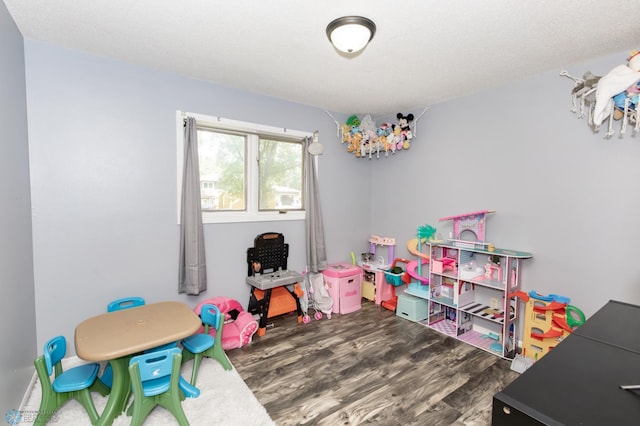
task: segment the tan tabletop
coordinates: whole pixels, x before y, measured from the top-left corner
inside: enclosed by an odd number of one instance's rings
[[[85,320],[76,327],[75,334],[75,344],[77,356],[82,359],[90,361],[106,361],[141,352],[145,350],[182,339],[196,333],[201,326],[201,320],[185,303],[171,301],[155,303],[133,308],[102,314]]]

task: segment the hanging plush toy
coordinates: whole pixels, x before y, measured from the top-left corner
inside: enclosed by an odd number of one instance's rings
[[[405,115],[399,112],[397,115],[398,122],[398,126],[400,129],[400,139],[397,143],[396,148],[399,149],[410,149],[410,144],[409,142],[413,137],[412,133],[410,129],[410,122],[414,120],[413,114]]]
[[[360,119],[357,115],[353,115],[348,118],[346,122],[342,127],[343,137],[343,141],[348,142],[347,152],[355,154],[358,158],[360,155],[360,147],[362,138],[362,134],[360,129],[361,123]]]
[[[348,142],[349,134],[350,136],[351,127],[345,123],[344,125],[343,123],[341,127],[342,143]]]
[[[398,150],[406,150],[410,148],[410,142],[414,137],[413,133],[411,129],[411,125],[414,120],[414,114],[409,114],[397,113],[397,123],[383,123],[378,127],[370,115],[366,115],[361,119],[355,114],[348,117],[345,123],[340,125],[336,122],[339,127],[340,138],[343,143],[347,143],[347,152],[354,154],[358,158],[366,157],[370,159],[374,156],[379,159],[381,151],[387,157],[390,151],[393,155]]]
[[[346,124],[350,127],[350,131],[352,134],[358,132],[361,122],[359,118],[355,115],[352,115],[347,119]]]
[[[597,127],[601,125],[607,117],[613,114],[614,104],[613,97],[625,91],[640,81],[640,52],[632,52],[627,64],[617,66],[599,80],[596,92],[596,100],[593,113],[593,124]]]

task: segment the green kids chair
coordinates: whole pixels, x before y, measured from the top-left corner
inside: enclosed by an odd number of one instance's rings
[[[224,318],[217,306],[210,304],[206,304],[201,307],[200,316],[204,327],[203,332],[193,335],[182,340],[183,354],[183,363],[191,359],[194,359],[190,384],[195,386],[198,370],[203,357],[214,358],[222,365],[225,370],[231,370],[232,366],[225,353],[222,347],[221,339],[224,322]],[[210,326],[216,328],[216,338],[209,334]]]
[[[129,409],[127,414],[132,416],[131,425],[136,426],[142,425],[149,413],[158,405],[162,406],[172,413],[177,420],[180,426],[188,426],[189,424],[181,404],[182,395],[189,397],[198,397],[200,393],[198,389],[188,383],[180,374],[181,360],[181,351],[178,347],[139,355],[132,358],[129,363],[129,371],[134,398],[133,402]]]
[[[45,425],[52,417],[58,409],[70,399],[76,399],[84,408],[87,412],[92,425],[98,421],[99,417],[89,391],[96,391],[105,396],[109,390],[102,383],[96,380],[100,365],[96,363],[85,364],[63,371],[62,360],[66,354],[66,340],[64,336],[58,336],[51,339],[45,344],[43,354],[35,359],[34,363],[42,389],[42,397],[37,417],[34,423],[36,425]],[[51,383],[51,375],[54,375],[54,379]]]

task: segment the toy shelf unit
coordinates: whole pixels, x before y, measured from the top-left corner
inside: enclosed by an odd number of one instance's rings
[[[521,281],[521,261],[533,257],[530,253],[495,248],[492,244],[453,240],[427,242],[430,251],[429,276],[429,291],[423,297],[429,300],[428,319],[421,322],[433,329],[509,360],[515,356],[516,328],[515,323],[518,317],[518,304],[515,297],[508,297],[520,289]]]

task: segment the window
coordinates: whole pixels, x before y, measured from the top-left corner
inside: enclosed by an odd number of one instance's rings
[[[186,115],[196,118],[198,145],[201,198],[204,223],[283,220],[304,220],[304,168],[303,141],[310,133],[277,128],[177,111],[178,143],[178,188],[181,188],[183,160],[183,120]]]

